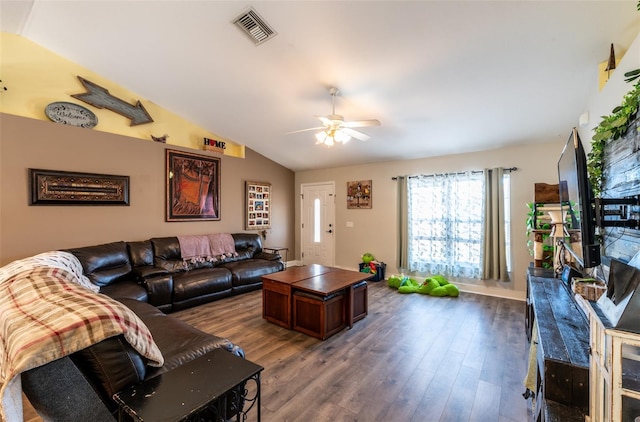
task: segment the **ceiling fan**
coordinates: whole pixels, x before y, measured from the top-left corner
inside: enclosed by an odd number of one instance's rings
[[[362,141],[369,140],[369,136],[352,128],[361,127],[381,126],[380,121],[374,119],[351,121],[345,121],[343,116],[335,114],[335,99],[339,91],[336,87],[332,87],[328,89],[332,99],[332,114],[325,116],[315,116],[322,122],[323,126],[316,127],[288,132],[288,134],[303,132],[307,131],[322,130],[315,135],[317,140],[316,144],[324,144],[331,147],[335,142],[342,143],[348,142],[352,137]]]

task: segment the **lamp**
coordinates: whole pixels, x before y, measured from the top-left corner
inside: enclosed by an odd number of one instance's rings
[[[566,214],[569,207],[565,205],[566,206],[560,206],[542,207],[549,215],[552,218],[550,223],[552,226],[550,235],[554,240],[554,269],[556,274],[560,274],[564,267],[564,262],[571,259],[571,255],[563,249],[564,243],[560,240],[570,238],[569,234],[564,224],[563,216]]]
[[[317,140],[316,144],[323,144],[327,146],[332,146],[335,142],[342,143],[347,143],[352,137],[342,131],[335,129],[329,129],[324,131],[320,132],[315,135]]]

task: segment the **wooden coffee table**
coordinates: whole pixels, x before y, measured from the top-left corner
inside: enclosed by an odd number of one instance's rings
[[[308,278],[338,270],[337,268],[329,267],[316,264],[287,268],[286,270],[262,276],[263,310],[263,318],[270,322],[284,327],[290,329],[292,328],[292,284]]]
[[[347,326],[351,328],[354,322],[354,294],[355,286],[359,286],[370,277],[370,274],[317,265],[288,268],[284,271],[263,276],[263,316],[266,320],[284,327],[297,330],[324,340]],[[364,314],[359,314],[358,319],[363,318],[366,313],[366,297],[367,289],[358,289],[364,296]]]
[[[354,302],[353,297],[353,287],[360,282],[366,280],[372,276],[370,274],[340,269],[334,269],[335,271],[325,273],[296,282],[293,287],[297,290],[304,291],[323,297],[329,296],[340,291],[345,291],[347,297],[346,318],[347,325],[352,329],[353,323],[353,306]]]

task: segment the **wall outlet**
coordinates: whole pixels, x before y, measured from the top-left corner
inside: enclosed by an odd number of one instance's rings
[[[354,227],[354,223],[350,221],[347,221],[346,223],[346,227],[348,228],[352,228]]]

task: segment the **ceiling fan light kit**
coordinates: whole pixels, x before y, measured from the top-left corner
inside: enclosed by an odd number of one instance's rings
[[[322,129],[321,132],[316,133],[316,144],[323,144],[330,147],[336,143],[347,143],[352,137],[362,141],[368,140],[369,136],[351,128],[358,127],[363,127],[380,126],[381,124],[378,120],[373,119],[354,121],[345,121],[343,116],[335,114],[335,98],[339,92],[337,88],[332,87],[328,89],[332,99],[332,114],[325,116],[316,116],[322,123],[324,127],[317,127],[288,132],[289,133],[295,133]]]
[[[315,136],[317,140],[315,144],[323,144],[327,146],[331,146],[335,143],[347,143],[352,137],[342,131],[338,130],[327,130],[317,133]]]

